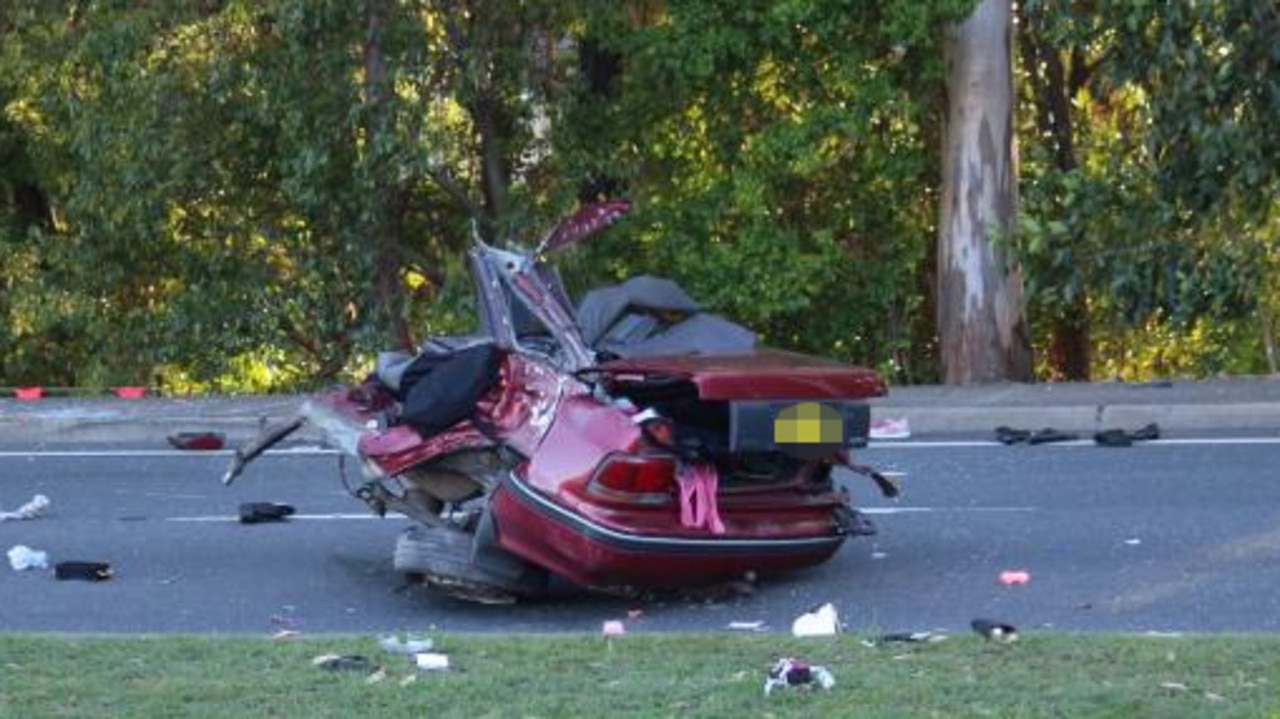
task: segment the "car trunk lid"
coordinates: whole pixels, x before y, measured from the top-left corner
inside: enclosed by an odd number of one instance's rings
[[[604,363],[591,370],[623,385],[634,383],[653,386],[664,381],[693,384],[701,400],[746,400],[867,399],[887,395],[887,387],[875,371],[830,360],[776,349],[760,349],[750,353],[733,355],[692,355],[625,358]]]

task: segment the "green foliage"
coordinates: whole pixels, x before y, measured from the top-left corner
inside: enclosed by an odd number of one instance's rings
[[[640,206],[627,229],[593,246],[590,280],[644,271],[673,275],[713,307],[756,327],[768,342],[886,366],[897,350],[909,349],[915,366],[900,368],[918,379],[932,375],[927,346],[909,341],[914,327],[932,325],[920,297],[934,230],[938,82],[941,77],[940,32],[943,22],[965,16],[972,3],[966,2],[667,2],[663,21],[634,27],[609,14],[593,17],[589,32],[624,61],[616,98],[585,93],[571,110],[558,149],[572,172],[588,177],[602,175],[625,184]]]
[[[673,276],[713,309],[752,325],[769,342],[874,365],[901,381],[936,380],[932,296],[943,76],[942,29],[970,13],[974,0],[734,0],[518,3],[484,0],[295,0],[129,3],[15,0],[0,5],[0,330],[0,384],[167,384],[176,389],[282,389],[362,370],[373,350],[471,326],[473,308],[462,256],[471,217],[488,238],[532,244],[543,229],[590,195],[626,194],[637,208],[626,222],[570,258],[566,274],[574,291],[643,271]],[[1048,52],[1019,72],[1022,218],[1012,241],[1022,259],[1038,346],[1066,318],[1089,316],[1099,372],[1261,370],[1272,325],[1253,323],[1280,310],[1276,239],[1280,98],[1280,25],[1272,2],[1088,4],[1030,0],[1020,4],[1022,41]],[[1065,106],[1047,115],[1048,64],[1060,59]]]
[[[7,667],[0,679],[0,700],[12,716],[98,717],[119,715],[235,719],[246,716],[322,718],[376,714],[387,719],[428,717],[733,717],[737,716],[890,718],[930,716],[1071,717],[1268,717],[1280,711],[1273,684],[1280,661],[1274,634],[1191,634],[1175,637],[1125,634],[1028,632],[1012,646],[992,645],[973,635],[952,637],[946,642],[869,647],[876,635],[859,633],[815,641],[798,639],[775,632],[749,636],[718,631],[689,634],[646,630],[642,623],[636,632],[609,641],[583,633],[435,635],[435,645],[451,659],[449,672],[421,672],[409,658],[386,654],[371,636],[316,633],[287,643],[254,636],[150,636],[5,633],[0,640]],[[836,680],[831,691],[790,687],[762,696],[765,673],[779,657],[791,654],[827,668]],[[328,672],[312,664],[321,654],[360,654],[385,667],[378,680],[363,672]]]
[[[1031,315],[1044,345],[1051,323],[1086,313],[1096,348],[1094,372],[1130,374],[1135,366],[1151,372],[1264,371],[1258,298],[1275,293],[1278,280],[1269,258],[1276,238],[1257,231],[1278,214],[1280,139],[1271,119],[1280,115],[1280,91],[1274,67],[1280,59],[1280,19],[1272,5],[1232,0],[1171,6],[1149,3],[1091,5],[1084,13],[1073,3],[1033,0],[1022,5],[1023,46],[1041,50],[1036,58],[1025,52],[1020,81],[1023,103],[1021,217],[1018,242],[1028,281]],[[1178,355],[1178,361],[1141,360]]]
[[[57,222],[6,234],[6,313],[21,320],[6,358],[6,377],[70,383],[141,383],[155,373],[175,387],[268,386],[360,366],[360,357],[396,338],[397,322],[428,331],[455,331],[470,323],[468,284],[459,259],[468,217],[478,217],[485,234],[527,241],[574,203],[579,183],[601,177],[624,182],[640,209],[619,238],[589,251],[576,274],[579,284],[642,270],[674,275],[715,308],[753,325],[773,342],[881,364],[929,322],[918,296],[931,236],[930,174],[941,22],[964,16],[970,2],[674,2],[637,21],[644,6],[566,2],[514,8],[501,2],[235,1],[130,5],[18,2],[4,10],[2,76],[20,80],[3,88],[3,147],[13,135],[32,145],[29,178],[50,195]],[[585,37],[622,58],[617,95],[587,92],[574,45]],[[277,369],[253,376],[243,357]]]

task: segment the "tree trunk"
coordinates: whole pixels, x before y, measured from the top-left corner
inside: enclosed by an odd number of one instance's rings
[[[1086,381],[1090,380],[1092,355],[1090,337],[1090,325],[1087,306],[1081,296],[1080,301],[1071,303],[1071,308],[1076,310],[1075,314],[1055,319],[1050,323],[1050,343],[1048,360],[1051,379],[1055,381]]]
[[[1032,354],[1024,311],[1021,276],[996,241],[1012,229],[1017,203],[1013,129],[1013,96],[1011,62],[1011,0],[981,0],[970,18],[949,30],[946,42],[948,111],[944,131],[943,156],[943,184],[938,251],[938,317],[943,381],[950,384],[1032,380]]]

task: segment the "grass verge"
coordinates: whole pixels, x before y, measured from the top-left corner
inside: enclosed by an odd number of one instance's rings
[[[608,639],[578,635],[437,635],[436,649],[449,655],[452,668],[448,672],[418,673],[406,658],[384,653],[370,636],[327,636],[275,641],[256,637],[0,635],[0,717],[378,717],[743,717],[931,717],[991,716],[1004,717],[1280,717],[1280,638],[1265,636],[1186,636],[1182,637],[1033,635],[1007,646],[987,643],[973,635],[931,644],[864,646],[856,636],[801,640],[779,635],[632,635]],[[777,657],[790,654],[829,668],[838,682],[831,692],[786,690],[765,698],[762,689],[766,669]],[[364,672],[328,672],[313,665],[312,658],[322,653],[363,654],[386,668],[386,678],[371,683]]]

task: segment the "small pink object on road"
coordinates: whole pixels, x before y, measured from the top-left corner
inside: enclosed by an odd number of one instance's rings
[[[144,397],[147,391],[146,387],[136,386],[123,386],[116,387],[114,391],[117,397],[124,399],[139,399]]]
[[[1007,585],[1018,585],[1027,584],[1030,580],[1030,576],[1029,572],[1017,570],[1018,571],[1004,571],[1000,573],[999,578],[1000,583]]]
[[[14,397],[19,400],[28,401],[40,400],[43,396],[43,388],[38,386],[31,387],[19,387],[14,389]]]
[[[909,439],[911,435],[908,420],[904,418],[896,419],[886,418],[874,420],[871,424],[869,431],[869,438],[876,440],[890,440]]]

